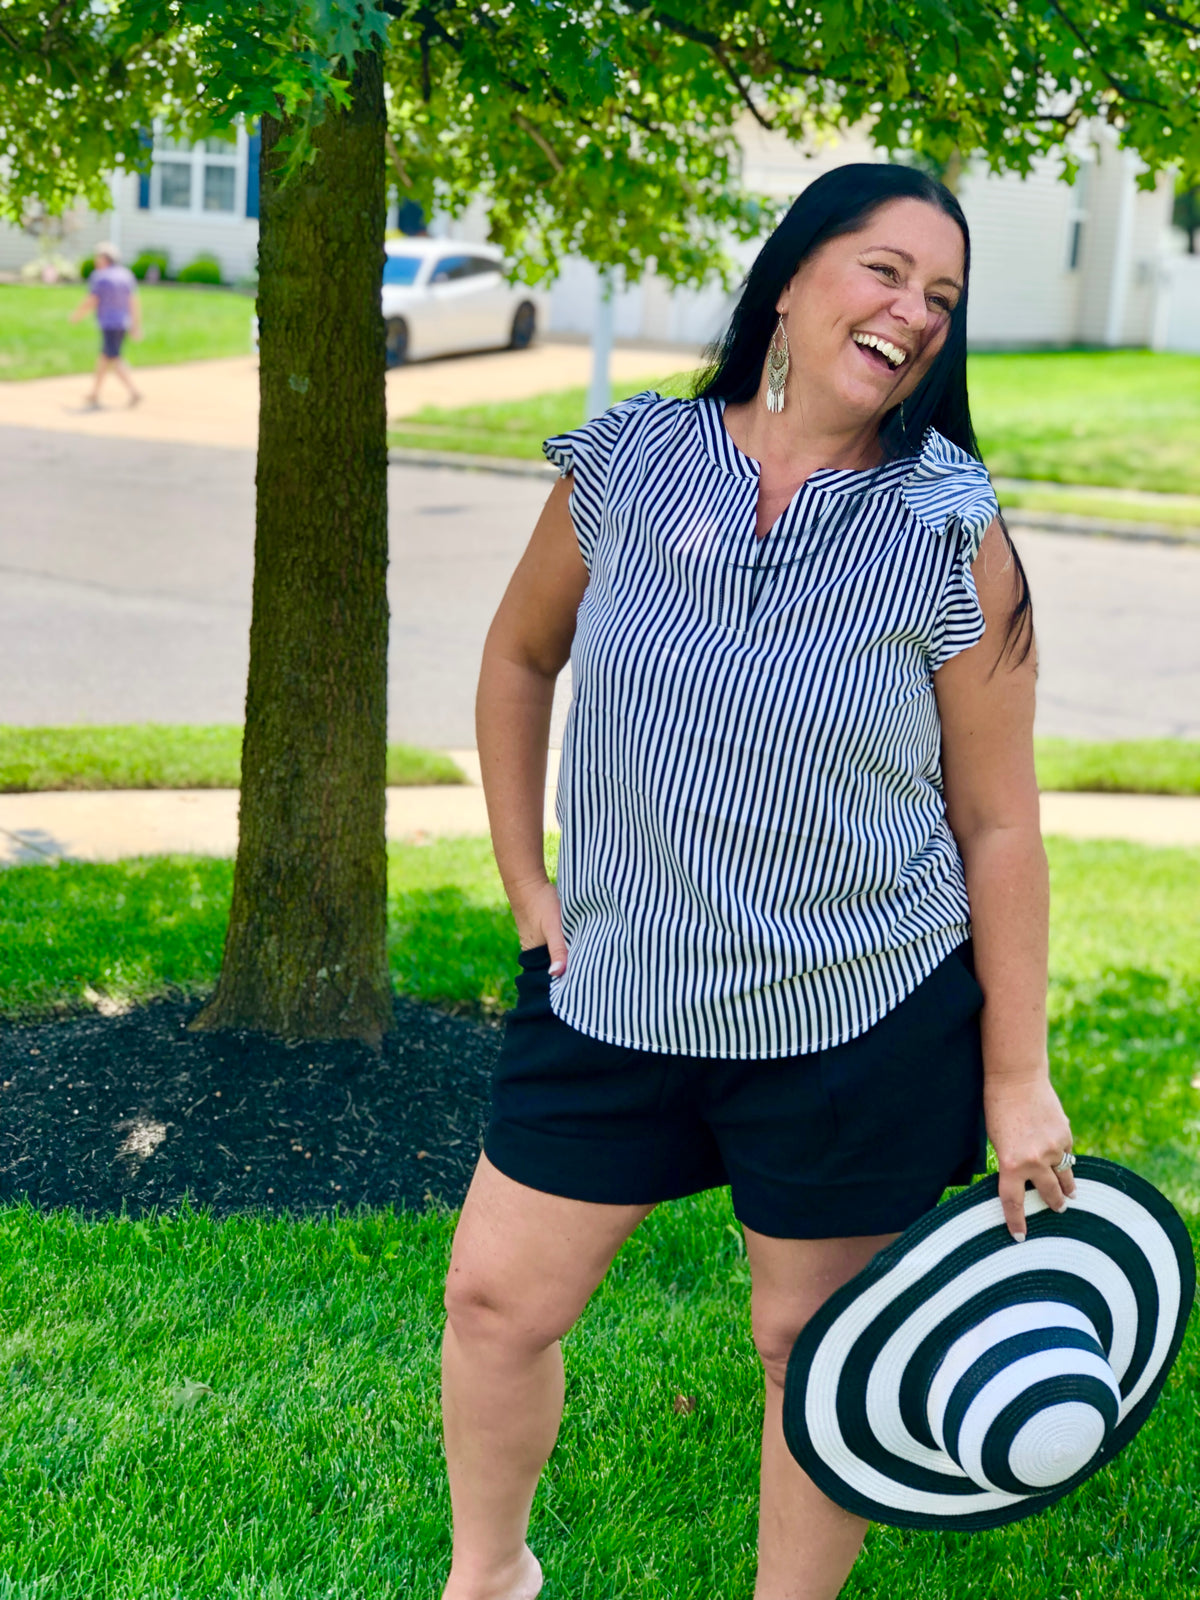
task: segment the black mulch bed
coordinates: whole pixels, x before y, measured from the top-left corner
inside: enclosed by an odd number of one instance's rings
[[[500,1045],[501,1028],[397,998],[396,1025],[379,1056],[352,1042],[290,1044],[258,1033],[187,1033],[200,1002],[161,1000],[116,1017],[91,1016],[33,1024],[0,1023],[0,1203],[26,1198],[40,1210],[71,1206],[91,1216],[175,1210],[184,1198],[221,1216],[250,1209],[293,1214],[351,1210],[360,1205],[422,1208],[431,1199],[454,1206],[461,1203],[480,1148],[490,1073]]]

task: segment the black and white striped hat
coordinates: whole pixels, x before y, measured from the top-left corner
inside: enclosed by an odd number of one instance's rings
[[[1110,1161],[1080,1156],[1073,1170],[1077,1192],[1065,1212],[1056,1213],[1032,1190],[1026,1194],[1027,1240],[1016,1242],[1004,1222],[996,1175],[984,1179],[922,1217],[828,1300],[804,1328],[790,1356],[784,1399],[784,1431],[791,1453],[824,1492],[845,1509],[882,1523],[905,1527],[978,1529],[998,1526],[1038,1512],[1076,1487],[1124,1448],[1145,1421],[1179,1352],[1195,1291],[1195,1267],[1188,1231],[1170,1203],[1148,1182]]]

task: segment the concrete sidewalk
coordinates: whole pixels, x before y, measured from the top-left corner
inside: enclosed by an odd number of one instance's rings
[[[0,795],[0,866],[60,860],[108,861],[141,854],[183,853],[233,857],[237,849],[237,790],[161,790],[153,791],[57,792]],[[1042,823],[1045,833],[1084,839],[1122,839],[1150,845],[1200,846],[1200,798],[1066,793],[1042,795]],[[388,789],[387,832],[390,839],[422,840],[442,836],[488,834],[488,820],[475,750],[455,750],[449,752],[470,779],[467,785]],[[544,826],[555,829],[554,798],[559,752],[550,751]]]
[[[138,407],[128,407],[110,380],[102,410],[86,410],[82,402],[90,380],[87,374],[0,383],[0,425],[81,433],[102,437],[251,449],[257,446],[258,396],[258,357],[245,357],[136,368],[136,380],[145,398]],[[587,343],[544,340],[523,351],[500,350],[405,365],[386,374],[388,419],[405,417],[426,406],[448,407],[527,398],[589,383],[592,357]],[[660,379],[696,363],[697,352],[692,346],[633,344],[614,348],[610,371],[615,384]]]

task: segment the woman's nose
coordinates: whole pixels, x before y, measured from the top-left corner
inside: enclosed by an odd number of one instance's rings
[[[924,328],[928,320],[928,308],[923,289],[917,288],[906,288],[898,293],[891,307],[893,314],[909,328],[919,331]]]

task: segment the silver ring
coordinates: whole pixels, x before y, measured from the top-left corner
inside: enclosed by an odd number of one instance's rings
[[[1052,1169],[1058,1173],[1075,1165],[1076,1159],[1074,1153],[1069,1150],[1064,1154],[1062,1161]]]

